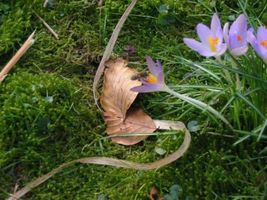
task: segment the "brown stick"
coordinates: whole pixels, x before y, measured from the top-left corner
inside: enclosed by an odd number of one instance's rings
[[[8,73],[12,68],[25,53],[30,47],[34,42],[35,40],[33,39],[35,32],[35,30],[28,38],[21,47],[11,59],[2,70],[0,73],[0,83],[2,82]]]

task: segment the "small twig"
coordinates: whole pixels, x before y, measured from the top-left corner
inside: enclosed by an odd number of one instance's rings
[[[16,183],[13,191],[14,193],[17,192],[18,188],[19,188],[19,184],[17,183]]]
[[[28,38],[21,47],[11,59],[2,70],[0,73],[0,83],[2,82],[8,73],[12,68],[25,53],[30,47],[34,42],[35,40],[33,39],[35,32],[35,30]]]
[[[99,0],[98,5],[100,8],[103,4],[104,0]]]
[[[59,39],[58,34],[49,26],[51,25],[48,25],[44,19],[39,16],[36,12],[34,12],[35,14],[44,25],[56,39]]]
[[[50,0],[45,0],[43,4],[44,9],[47,5],[49,1]]]

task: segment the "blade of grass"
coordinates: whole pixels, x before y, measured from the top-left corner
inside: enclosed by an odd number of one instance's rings
[[[263,83],[267,84],[267,81],[263,79],[262,78],[255,75],[249,74],[247,72],[241,71],[241,70],[229,67],[227,67],[224,65],[216,63],[216,65],[214,62],[213,67],[220,68],[220,69],[223,68],[229,71],[242,75],[245,77],[246,77],[257,80],[261,81]]]
[[[188,64],[189,64],[205,72],[210,75],[214,78],[219,81],[221,80],[220,77],[219,78],[216,74],[209,70],[204,67],[203,67],[200,65],[184,58],[180,57],[177,57],[180,59]]]
[[[232,96],[221,110],[220,112],[223,113],[227,108],[233,101],[235,98],[236,97]]]
[[[262,127],[258,137],[257,140],[258,141],[260,141],[261,137],[262,139],[263,133],[265,130],[267,126],[267,119],[266,119]]]
[[[221,120],[226,124],[232,129],[234,129],[228,121],[223,115],[213,108],[207,104],[198,100],[182,94],[176,92],[172,90],[167,86],[161,91],[164,91],[173,95],[188,103],[189,103],[194,106],[198,108],[203,111],[207,111],[206,110],[213,114],[214,116]]]
[[[238,140],[232,145],[235,146],[247,139],[251,137],[251,135],[246,135],[244,136]]]
[[[254,106],[252,102],[250,101],[243,95],[239,92],[238,92],[235,94],[239,97],[252,108],[256,111],[254,112],[257,112],[265,121],[266,119],[266,118],[262,112],[255,106]]]

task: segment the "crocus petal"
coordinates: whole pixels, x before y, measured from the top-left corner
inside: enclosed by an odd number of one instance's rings
[[[193,39],[188,38],[184,38],[184,42],[187,46],[195,51],[196,51],[201,55],[207,57],[215,56],[216,57],[221,54],[225,52],[225,50],[226,44],[223,44],[223,32],[220,21],[217,15],[218,14],[214,14],[212,18],[211,25],[211,29],[210,29],[206,26],[202,24],[198,24],[197,27],[197,32],[201,42],[199,42]]]
[[[229,32],[230,37],[233,37],[231,38],[230,39],[230,43],[232,42],[235,44],[230,44],[234,46],[231,46],[232,49],[247,45],[247,21],[245,15],[240,15],[232,25]]]
[[[245,15],[241,14],[243,15],[241,15],[235,20],[231,26],[229,34],[231,35],[232,34],[241,34],[245,32],[246,34],[247,28],[247,21]]]
[[[151,73],[155,75],[157,74],[157,68],[155,63],[150,56],[147,56],[145,57],[148,68]]]
[[[260,46],[257,42],[257,45],[256,45],[258,49],[259,50],[257,50],[260,57],[262,57],[262,59],[266,60],[267,58],[267,49],[261,45]]]
[[[247,39],[248,41],[256,52],[258,54],[260,54],[260,48],[256,38],[254,34],[253,33],[253,29],[249,29],[247,32]]]
[[[163,69],[162,65],[158,59],[155,64],[156,65],[155,70],[155,74],[154,75],[158,76],[159,74],[163,74]]]
[[[247,46],[246,45],[247,42],[245,41],[245,43],[242,41],[238,40],[238,35],[231,35],[229,36],[230,48],[232,49],[239,48],[243,46]],[[242,39],[243,41],[244,39],[244,38]],[[246,41],[248,39],[245,39]]]
[[[234,56],[239,56],[243,55],[247,52],[248,48],[247,44],[246,46],[244,46],[237,48],[231,50],[231,54]]]
[[[251,28],[247,33],[248,38],[247,36],[248,41],[251,45],[257,54],[266,62],[267,62],[267,49],[263,47],[260,45],[259,44],[257,39],[253,33],[253,31]],[[261,32],[260,34],[262,34]]]
[[[154,85],[150,84],[152,85],[144,85],[131,88],[131,91],[143,93],[153,92],[156,91],[160,91],[162,87],[162,85],[160,84],[152,84]]]
[[[186,45],[190,48],[195,51],[197,51],[204,46],[203,45],[203,44],[199,42],[194,39],[186,38],[183,39],[183,40]]]
[[[199,37],[201,42],[205,44],[208,44],[208,36],[211,35],[212,35],[211,30],[205,25],[201,23],[199,24],[198,24],[196,28],[198,36]]]
[[[253,28],[250,28],[247,32],[247,41],[253,46],[257,40],[253,32],[254,32]]]
[[[258,45],[258,50],[255,49],[255,50],[259,56],[263,59],[266,64],[267,61],[267,49],[266,48],[261,46],[262,45]]]
[[[216,57],[220,56],[225,53],[226,49],[227,51],[227,46],[224,42],[224,44],[221,44],[218,48],[218,52],[216,53]]]
[[[262,26],[258,28],[257,35],[257,39],[258,41],[267,40],[267,29],[264,27]]]
[[[157,59],[156,64],[150,56],[146,56],[146,58],[145,56],[146,60],[149,70],[153,75],[157,77],[158,75],[162,73],[163,75],[163,68],[160,62],[161,61],[158,61]]]
[[[263,57],[262,52],[262,48],[261,47],[256,40],[254,41],[253,42],[252,40],[251,45],[257,54],[261,57]]]
[[[157,78],[158,80],[159,85],[160,84],[164,84],[164,73],[162,72],[163,73],[159,73]]]
[[[267,62],[267,52],[265,52],[262,57],[263,60],[266,64]]]
[[[184,38],[184,42],[187,46],[193,50],[198,52],[201,55],[206,57],[210,57],[216,55],[216,52],[212,52],[208,47],[201,43],[193,39],[188,38]]]
[[[220,38],[222,37],[222,32],[221,23],[217,14],[215,13],[212,18],[211,25],[211,32],[214,34],[212,35]]]
[[[228,36],[229,32],[229,23],[226,23],[224,26],[223,31],[223,35],[224,39],[227,44],[228,46],[229,44],[229,34]]]

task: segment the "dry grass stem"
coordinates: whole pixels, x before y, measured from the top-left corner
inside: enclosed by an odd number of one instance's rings
[[[162,121],[156,120],[158,125],[164,127],[164,129],[168,129],[169,126],[173,130],[180,131],[184,131],[185,135],[184,134],[184,139],[180,147],[174,152],[170,154],[166,157],[149,163],[140,163],[112,158],[106,157],[88,157],[82,158],[61,164],[59,167],[54,169],[48,173],[27,184],[22,188],[18,191],[13,194],[11,194],[7,200],[15,200],[19,199],[29,192],[55,175],[64,169],[76,163],[89,164],[103,165],[116,167],[123,168],[139,170],[151,170],[160,168],[173,162],[182,157],[189,147],[191,142],[191,135],[182,122]]]
[[[48,23],[36,13],[35,14],[44,25],[49,31],[56,39],[60,39],[59,38],[58,34],[54,31]]]
[[[49,1],[50,0],[45,0],[43,4],[44,9],[47,5]]]
[[[25,53],[30,47],[34,42],[35,40],[33,39],[35,32],[35,30],[28,38],[21,47],[11,59],[2,70],[0,73],[0,82],[2,82],[5,78],[8,73],[12,68]]]

